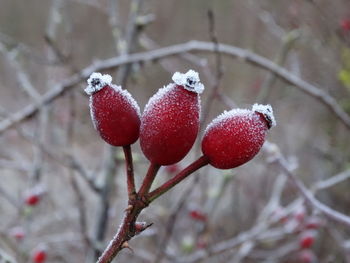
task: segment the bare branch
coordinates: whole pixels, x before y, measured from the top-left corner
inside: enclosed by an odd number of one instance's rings
[[[186,43],[161,48],[156,50],[120,56],[97,62],[87,67],[78,73],[71,76],[61,83],[56,85],[53,89],[49,91],[40,98],[40,104],[47,104],[51,102],[68,90],[72,88],[83,80],[87,79],[92,72],[112,69],[127,64],[152,61],[166,57],[177,55],[187,52],[215,52],[216,48],[214,44],[209,42],[195,41],[191,41]],[[330,111],[334,113],[337,118],[342,121],[345,126],[350,130],[350,117],[338,104],[335,99],[322,89],[315,86],[301,79],[286,69],[279,66],[269,60],[250,51],[233,46],[222,44],[218,44],[218,52],[225,54],[234,58],[238,58],[246,62],[256,66],[275,73],[278,78],[298,88],[302,91],[318,100],[327,107]],[[39,106],[34,104],[30,104],[23,109],[12,115],[11,117],[0,122],[0,134],[20,122],[21,122],[37,113]]]
[[[285,158],[281,153],[278,148],[276,148],[277,152],[275,157],[276,157],[274,161],[279,165],[282,170],[294,184],[302,196],[312,207],[321,212],[330,219],[343,224],[350,227],[350,217],[343,214],[322,203],[316,199],[311,191],[307,189],[301,180],[295,175],[293,171],[293,167],[290,166]]]

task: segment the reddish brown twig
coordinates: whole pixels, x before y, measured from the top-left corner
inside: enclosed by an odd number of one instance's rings
[[[195,171],[208,164],[209,160],[206,156],[202,156],[198,159],[189,165],[173,178],[168,181],[152,192],[148,194],[150,188],[160,166],[155,164],[151,164],[141,187],[138,193],[134,195],[132,199],[129,198],[128,207],[125,212],[126,213],[118,231],[98,260],[97,263],[110,263],[122,248],[129,248],[128,241],[136,235],[145,230],[150,224],[141,231],[136,231],[135,225],[137,218],[143,209],[149,205],[150,203],[186,178]]]
[[[148,194],[156,175],[160,167],[161,166],[153,163],[151,163],[144,180],[140,188],[138,195],[142,197]]]
[[[126,168],[127,180],[127,187],[129,199],[136,193],[135,186],[134,176],[133,161],[132,157],[131,146],[129,145],[125,146],[123,146],[123,152],[124,150]]]
[[[114,257],[118,254],[118,252],[124,248],[129,247],[127,242],[133,237],[141,232],[136,232],[135,225],[136,220],[141,211],[145,208],[148,204],[141,201],[141,200],[136,199],[134,200],[129,200],[129,205],[130,209],[127,209],[122,223],[118,231],[98,260],[97,263],[108,263],[112,261]]]
[[[202,167],[208,164],[209,162],[208,158],[205,156],[201,156],[201,157],[184,169],[178,174],[174,177],[168,181],[166,182],[158,188],[150,193],[149,194],[147,199],[151,202],[169,190],[177,184],[186,178],[191,174]]]

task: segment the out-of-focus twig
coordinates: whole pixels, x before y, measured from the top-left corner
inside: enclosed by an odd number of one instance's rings
[[[116,57],[94,63],[82,70],[78,73],[71,76],[61,83],[56,85],[40,98],[40,104],[48,104],[60,96],[66,91],[72,88],[83,80],[87,79],[90,74],[95,71],[100,71],[115,68],[127,64],[152,61],[166,57],[177,55],[187,52],[206,52],[213,53],[216,49],[215,44],[208,42],[194,41],[166,47],[155,50]],[[222,44],[218,44],[218,51],[230,57],[237,58],[256,66],[275,73],[278,78],[294,86],[313,97],[323,104],[350,130],[350,117],[335,100],[335,99],[322,89],[303,80],[286,69],[281,67],[269,60],[250,51],[233,46]],[[37,113],[39,107],[35,104],[30,104],[21,110],[15,113],[8,118],[0,122],[0,134],[8,129],[32,116]]]
[[[216,65],[215,73],[215,77],[211,84],[212,84],[211,92],[204,107],[204,111],[202,115],[202,124],[205,122],[211,109],[211,107],[217,94],[220,87],[220,83],[223,76],[222,54],[219,51],[219,43],[217,35],[215,29],[215,18],[213,10],[208,10],[209,31],[209,35],[212,42],[214,46],[215,60],[215,67]]]
[[[315,192],[319,190],[323,190],[324,189],[329,188],[350,178],[350,169],[344,171],[325,180],[316,182],[311,188],[310,190],[311,192]]]
[[[199,179],[199,174],[197,174],[192,182],[188,187],[186,191],[183,193],[181,198],[178,202],[175,207],[172,211],[167,221],[167,223],[165,227],[165,235],[163,239],[161,241],[159,245],[158,252],[155,259],[154,258],[154,263],[158,263],[162,261],[162,260],[166,254],[166,250],[170,240],[172,236],[176,221],[183,207],[188,199],[190,194],[193,190],[195,185],[198,183]]]
[[[294,44],[300,36],[300,32],[298,30],[294,30],[284,35],[282,45],[276,56],[275,61],[277,65],[283,66],[289,52],[293,46]],[[276,74],[272,72],[268,72],[268,74],[265,79],[261,86],[260,91],[257,97],[257,101],[262,103],[266,103],[266,99],[269,95],[272,87],[276,79]]]
[[[277,163],[282,170],[296,187],[302,196],[306,201],[308,203],[314,208],[322,213],[330,219],[343,224],[350,227],[350,217],[343,214],[322,203],[314,197],[313,193],[309,190],[306,187],[300,179],[296,175],[293,170],[293,167],[290,166],[285,158],[281,153],[277,146],[276,150],[275,163]]]
[[[4,251],[1,248],[0,251],[0,263],[15,263],[18,262]]]

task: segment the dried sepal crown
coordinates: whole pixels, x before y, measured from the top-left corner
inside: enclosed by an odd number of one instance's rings
[[[182,86],[186,89],[193,92],[200,94],[204,91],[204,86],[200,81],[199,74],[195,71],[191,69],[186,73],[175,72],[172,77],[172,81],[173,80],[175,84]]]
[[[87,81],[88,85],[86,89],[84,91],[89,95],[91,95],[100,90],[107,85],[109,85],[110,86],[112,82],[112,78],[110,75],[106,74],[103,75],[103,74],[97,72],[93,72],[95,73],[92,73]]]

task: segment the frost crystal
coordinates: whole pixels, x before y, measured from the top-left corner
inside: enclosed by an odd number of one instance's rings
[[[212,128],[226,120],[232,117],[237,116],[241,116],[245,115],[248,116],[252,114],[252,111],[251,111],[247,109],[233,109],[229,111],[226,111],[226,110],[214,119],[207,127],[205,131],[206,134],[211,128]]]
[[[96,92],[100,90],[105,86],[107,85],[111,85],[112,79],[112,77],[111,76],[107,74],[103,75],[100,73],[95,72],[93,73],[92,73],[87,81],[88,85],[88,86],[84,91],[89,95],[91,95]]]
[[[269,128],[276,126],[276,122],[275,118],[273,114],[273,110],[271,106],[271,105],[254,104],[252,108],[252,111],[261,113],[262,114],[263,114],[270,126]]]
[[[200,94],[202,93],[204,89],[204,86],[201,82],[200,84],[199,74],[193,70],[189,70],[188,72],[184,74],[179,72],[175,72],[173,76],[172,75],[172,80],[178,85],[182,86],[186,89],[193,92]]]
[[[126,89],[122,89],[122,88],[123,87],[112,84],[111,87],[116,91],[121,94],[127,99],[130,104],[136,111],[139,117],[141,116],[140,108],[138,104],[134,98],[132,96]]]

